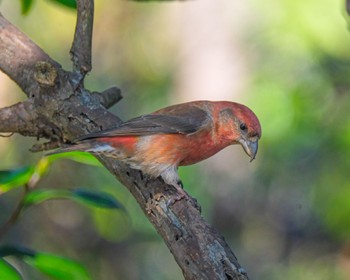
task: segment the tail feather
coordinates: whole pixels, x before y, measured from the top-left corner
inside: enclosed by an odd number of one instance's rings
[[[63,153],[75,151],[88,151],[86,150],[92,146],[87,143],[80,143],[78,144],[65,145],[63,146],[62,147],[52,151],[49,152],[45,155],[47,156],[60,153]]]
[[[62,147],[48,153],[45,155],[51,155],[61,153],[76,151],[81,151],[93,153],[97,154],[106,153],[112,153],[116,150],[108,144],[104,143],[96,143],[96,141],[91,141],[90,139],[90,141],[75,143],[77,144],[66,145]]]

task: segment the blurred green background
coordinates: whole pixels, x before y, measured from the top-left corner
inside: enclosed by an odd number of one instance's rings
[[[180,175],[188,192],[201,203],[204,215],[223,235],[252,279],[266,280],[289,279],[317,280],[328,279],[350,279],[350,40],[344,2],[331,0],[285,1],[271,0],[255,1],[209,0],[141,3],[128,1],[98,0],[96,6],[93,45],[93,70],[86,79],[87,89],[100,91],[117,84],[122,90],[124,99],[112,108],[113,112],[126,119],[173,104],[197,99],[230,100],[246,104],[255,111],[261,121],[263,132],[257,159],[251,164],[240,147],[230,147],[200,164],[180,169]],[[128,192],[104,169],[62,160],[54,163],[49,173],[40,183],[39,188],[68,189],[78,187],[103,190],[114,195],[126,208],[128,215],[115,211],[84,207],[71,201],[49,201],[29,209],[0,243],[22,245],[78,260],[86,266],[94,279],[105,280],[117,279],[134,280],[182,279],[182,274],[168,250]],[[74,32],[75,11],[45,0],[36,1],[28,15],[23,16],[20,11],[20,1],[1,0],[0,7],[2,14],[27,34],[66,69],[72,69],[68,54]],[[32,154],[28,150],[37,140],[16,136],[0,139],[0,169],[8,169],[35,163],[43,154]],[[18,87],[0,72],[0,107],[8,106],[25,98]],[[16,203],[20,190],[15,190],[0,196],[0,223],[5,221]],[[12,261],[27,279],[47,279],[31,267]]]

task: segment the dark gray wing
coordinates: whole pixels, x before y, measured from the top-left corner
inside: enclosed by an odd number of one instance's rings
[[[190,106],[190,102],[186,104],[171,106],[151,114],[139,116],[123,123],[118,127],[86,135],[76,140],[77,141],[94,138],[102,137],[125,136],[137,136],[157,134],[191,134],[197,132],[210,123],[210,117],[207,111],[195,106]]]

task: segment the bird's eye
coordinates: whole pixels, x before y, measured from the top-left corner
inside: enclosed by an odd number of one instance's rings
[[[247,126],[243,123],[240,124],[240,128],[243,132],[244,131],[247,129]]]

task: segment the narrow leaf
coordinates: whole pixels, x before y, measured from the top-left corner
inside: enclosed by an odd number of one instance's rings
[[[17,187],[22,186],[29,182],[35,185],[40,178],[46,173],[51,162],[48,158],[44,157],[45,158],[40,159],[38,163],[34,166],[29,166],[8,170],[0,170],[0,194],[8,191],[12,189]]]
[[[103,208],[114,209],[124,209],[121,203],[109,194],[102,192],[93,191],[81,189],[71,190],[57,190],[47,189],[45,190],[35,190],[30,192],[24,197],[23,202],[23,206],[27,207],[38,204],[47,200],[58,199],[70,199],[76,201],[80,203],[88,204],[92,206]]]
[[[13,280],[22,280],[22,278],[15,268],[13,267],[8,263],[2,259],[0,259],[0,279]]]
[[[47,157],[44,157],[39,160],[35,167],[35,171],[40,177],[44,175],[45,175],[46,171],[47,172],[51,162],[50,161]]]
[[[95,166],[99,166],[101,167],[102,165],[94,156],[86,152],[74,151],[75,152],[70,152],[54,154],[49,156],[49,160],[52,161],[59,159],[68,159],[73,160],[77,162],[89,165]]]
[[[107,193],[80,189],[75,189],[72,194],[76,200],[85,203],[98,207],[103,208],[119,209],[123,209],[123,208],[122,204],[111,195]]]
[[[26,166],[28,167],[24,167],[10,170],[0,170],[0,194],[4,192],[6,192],[12,189],[23,185],[27,183],[30,179],[35,169],[31,166]]]
[[[23,206],[26,207],[38,204],[47,200],[56,199],[66,199],[70,198],[71,195],[70,191],[64,190],[56,190],[49,189],[45,190],[35,190],[28,193],[26,195],[23,200]]]
[[[21,10],[22,14],[27,14],[32,6],[33,2],[33,0],[21,0]]]
[[[24,259],[28,264],[34,267],[43,273],[49,276],[53,279],[58,280],[91,280],[91,278],[86,270],[82,265],[77,262],[70,259],[57,256],[49,254],[37,252],[34,257],[28,257]]]
[[[76,9],[76,0],[52,0],[50,1],[55,2],[70,8]]]
[[[67,258],[62,257],[44,253],[40,252],[36,252],[32,250],[25,247],[17,246],[4,246],[0,248],[0,257],[11,256],[15,256],[23,260],[30,265],[34,267],[43,273],[49,276],[53,279],[58,280],[91,280],[91,278],[83,266],[76,262]],[[2,263],[0,258],[0,279],[12,280],[10,278],[1,278]],[[15,279],[22,279],[20,278],[12,278]]]
[[[19,246],[1,246],[0,249],[0,258],[2,258],[8,256],[14,256],[22,258],[27,256],[34,257],[36,253],[32,250],[25,247]]]

